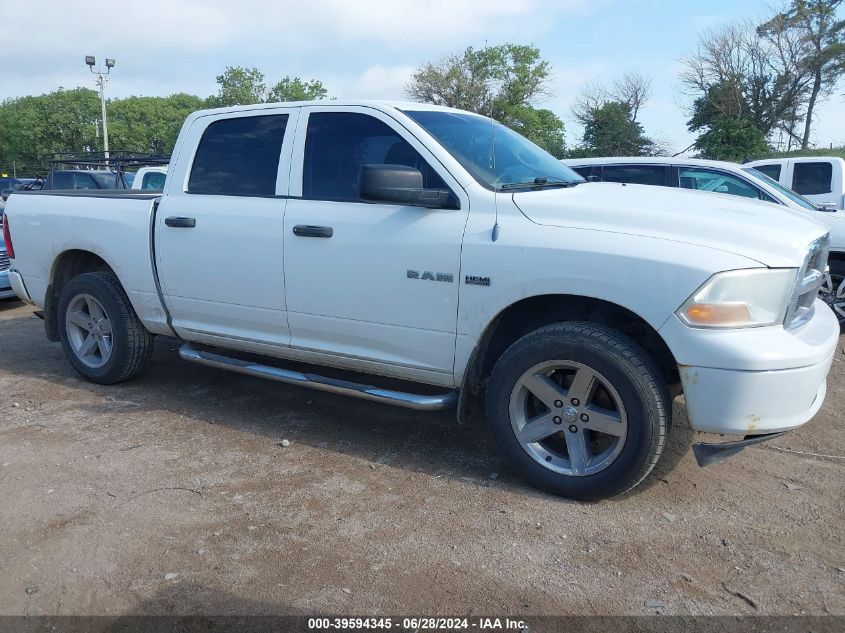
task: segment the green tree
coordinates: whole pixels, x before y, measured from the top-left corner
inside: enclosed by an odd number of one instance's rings
[[[265,101],[266,89],[264,74],[256,68],[248,68],[228,66],[221,75],[216,77],[216,81],[219,87],[217,95],[210,96],[207,101],[210,107],[222,107],[260,103]]]
[[[768,148],[765,135],[755,121],[747,96],[736,88],[732,82],[728,81],[710,87],[707,95],[694,100],[692,115],[688,123],[688,129],[692,132],[698,132],[699,136],[693,146],[700,158],[741,162],[767,152]]]
[[[492,67],[493,49],[484,48],[481,52],[469,47],[461,54],[452,54],[442,59],[436,64],[429,62],[413,74],[411,81],[405,88],[406,95],[414,100],[490,115],[493,92],[490,84],[494,76]]]
[[[266,100],[270,102],[304,101],[311,100],[321,100],[327,97],[328,92],[321,81],[314,79],[307,81],[303,81],[298,77],[292,77],[286,76],[272,87],[268,93]]]
[[[218,93],[206,99],[208,107],[222,107],[269,102],[316,100],[327,98],[328,92],[322,82],[316,79],[304,81],[298,77],[285,76],[268,90],[265,81],[265,75],[257,68],[229,67],[216,78],[218,85]]]
[[[0,159],[5,164],[13,162],[30,166],[34,169],[41,166],[41,160],[46,154],[63,151],[81,151],[100,148],[100,140],[97,135],[97,126],[100,116],[100,96],[94,91],[83,87],[70,90],[60,89],[54,92],[38,96],[28,96],[4,101],[0,107],[0,129],[4,131],[0,136]]]
[[[727,81],[711,87],[707,94],[695,100],[691,117],[687,125],[690,132],[699,132],[698,137],[693,145],[700,158],[741,162],[765,153],[769,150],[765,134],[757,125],[747,96],[736,88],[734,83]]]
[[[806,92],[806,82],[794,52],[794,42],[786,39],[775,42],[761,37],[756,29],[746,22],[728,26],[716,32],[708,31],[701,36],[698,51],[682,60],[684,68],[681,78],[694,102],[703,98],[710,101],[709,107],[720,116],[747,119],[768,138],[780,130],[788,131],[793,127],[797,112]]]
[[[608,101],[589,110],[581,121],[584,126],[584,130],[580,153],[595,156],[648,156],[654,154],[656,143],[645,136],[641,124],[634,120],[630,104],[617,101]]]
[[[763,133],[747,119],[727,116],[717,116],[709,122],[706,130],[699,135],[694,146],[700,158],[738,162],[742,162],[766,153],[769,149]]]
[[[693,131],[701,131],[706,129],[715,119],[720,117],[745,119],[753,122],[750,105],[747,98],[739,86],[733,81],[726,81],[709,87],[706,94],[698,98],[693,102],[691,118],[688,122],[688,130]]]
[[[171,154],[179,132],[186,118],[191,112],[201,109],[205,106],[205,101],[197,96],[182,93],[164,97],[140,97],[134,96],[109,102],[109,123],[110,143],[114,148],[159,154]]]
[[[219,88],[217,94],[206,99],[183,93],[162,97],[145,97],[135,96],[109,100],[107,106],[111,148],[160,154],[170,154],[185,119],[191,112],[207,107],[216,107],[274,101],[321,99],[327,97],[327,89],[318,79],[304,81],[297,77],[286,77],[267,90],[263,74],[256,68],[227,67],[217,78]],[[102,138],[99,131],[101,112],[98,92],[85,88],[61,89],[47,94],[8,99],[0,103],[0,168],[9,172],[14,162],[19,174],[32,175],[45,172],[44,155],[57,152],[81,152],[102,149]]]
[[[581,145],[568,155],[575,157],[620,155],[635,156],[646,156],[668,154],[668,149],[664,144],[646,136],[637,118],[640,111],[651,97],[651,80],[637,72],[628,72],[612,81],[609,85],[594,81],[587,82],[572,106],[572,114],[584,129]]]
[[[776,44],[779,51],[782,47],[778,43],[785,42],[791,44],[790,50],[794,50],[799,72],[809,83],[801,148],[808,149],[814,111],[819,98],[828,95],[845,71],[845,19],[838,17],[837,12],[845,0],[792,0],[786,10],[777,14],[758,28],[758,33]]]
[[[614,101],[626,104],[630,111],[630,118],[636,122],[640,110],[652,96],[651,80],[637,71],[623,73],[608,85],[592,80],[587,82],[573,104],[572,111],[575,118],[584,125],[591,117],[593,111],[610,101]]]
[[[415,72],[405,90],[408,97],[419,101],[462,109],[492,117],[500,122],[513,128],[559,158],[564,154],[564,124],[552,111],[536,107],[538,103],[548,96],[547,87],[551,70],[550,64],[541,58],[539,50],[532,46],[505,44],[481,49],[467,48],[463,53],[450,55],[436,63],[427,63]]]
[[[530,106],[515,106],[502,115],[501,119],[507,125],[549,152],[557,158],[563,158],[566,153],[566,147],[563,123],[558,116],[548,109],[534,108]]]

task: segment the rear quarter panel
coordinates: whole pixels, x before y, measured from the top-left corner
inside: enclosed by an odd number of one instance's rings
[[[88,251],[102,258],[117,275],[139,317],[147,328],[154,333],[167,333],[166,318],[158,297],[150,252],[150,226],[154,197],[58,195],[29,193],[11,195],[5,209],[16,257],[11,266],[21,273],[31,297],[38,306],[43,307],[47,288],[54,273],[54,265],[60,255],[71,250]]]

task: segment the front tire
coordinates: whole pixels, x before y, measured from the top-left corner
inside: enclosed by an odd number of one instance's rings
[[[631,339],[606,327],[590,323],[558,323],[538,329],[515,342],[496,363],[487,389],[486,400],[488,420],[499,447],[515,470],[534,486],[552,493],[580,500],[596,500],[624,493],[639,484],[654,467],[663,449],[671,413],[670,402],[665,383],[652,359]]]
[[[60,340],[66,356],[78,373],[92,382],[103,384],[113,384],[127,380],[139,374],[148,363],[152,353],[154,338],[141,323],[118,280],[112,274],[101,272],[83,274],[71,280],[62,290],[58,304],[58,319]]]

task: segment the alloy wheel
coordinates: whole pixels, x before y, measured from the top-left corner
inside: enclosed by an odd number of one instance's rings
[[[845,323],[845,276],[837,274],[831,274],[826,274],[820,289],[820,297],[834,312],[839,320],[840,324]]]
[[[105,365],[111,357],[113,346],[113,336],[111,322],[102,304],[95,298],[88,294],[78,294],[69,302],[65,317],[65,324],[68,341],[75,355],[82,363],[91,368],[99,368]]]
[[[574,361],[555,360],[538,364],[526,371],[517,382],[511,394],[509,408],[512,429],[523,449],[538,463],[554,472],[574,476],[591,475],[605,469],[615,461],[624,446],[628,427],[628,418],[620,395],[607,378],[592,368]]]

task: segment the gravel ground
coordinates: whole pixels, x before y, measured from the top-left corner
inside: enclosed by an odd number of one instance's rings
[[[675,404],[673,434],[660,466],[638,490],[621,498],[587,505],[560,499],[529,489],[501,462],[482,423],[457,426],[452,413],[417,413],[254,379],[186,363],[178,358],[174,339],[159,338],[152,364],[139,379],[109,388],[82,381],[65,360],[59,345],[45,341],[42,322],[19,302],[0,302],[0,614],[436,614],[845,614],[845,548],[842,541],[845,459],[792,452],[845,456],[845,361],[841,345],[831,374],[826,404],[813,421],[800,430],[708,469],[698,468],[689,449],[692,440],[681,401]]]

